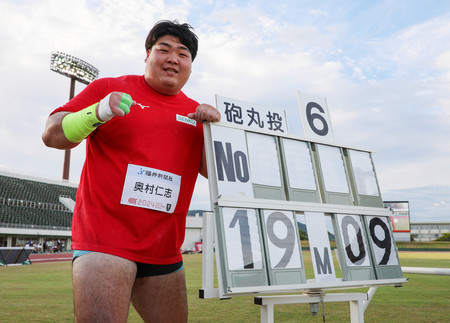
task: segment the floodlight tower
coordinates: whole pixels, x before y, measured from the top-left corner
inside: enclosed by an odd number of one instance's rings
[[[87,85],[98,77],[99,71],[98,69],[84,61],[73,56],[57,51],[51,53],[50,70],[57,72],[70,78],[71,80],[69,101],[74,97],[75,85],[75,80]],[[65,152],[63,172],[63,180],[69,180],[70,158],[70,149],[66,149]]]

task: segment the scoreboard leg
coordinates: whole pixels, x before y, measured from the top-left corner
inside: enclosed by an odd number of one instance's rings
[[[214,215],[210,212],[205,212],[203,215],[203,239],[202,262],[202,287],[199,291],[199,297],[204,299],[213,298],[218,298],[218,290],[214,288]]]
[[[364,306],[363,309],[364,313],[365,311],[370,303],[370,302],[374,296],[375,292],[377,291],[378,287],[374,286],[370,287],[367,293],[368,299],[363,302]]]
[[[261,323],[273,323],[274,321],[274,305],[272,304],[265,304],[267,305],[262,305],[261,308],[260,312],[261,314]]]
[[[279,304],[302,304],[326,302],[350,302],[350,313],[351,323],[364,323],[364,301],[368,301],[368,295],[365,293],[331,293],[320,297],[318,296],[310,296],[305,294],[301,295],[283,295],[261,296],[255,296],[254,303],[261,306],[261,322],[264,323],[274,322],[274,305]]]
[[[361,300],[352,300],[354,301],[350,301],[350,315],[351,323],[363,323],[364,321],[364,308],[363,301]]]

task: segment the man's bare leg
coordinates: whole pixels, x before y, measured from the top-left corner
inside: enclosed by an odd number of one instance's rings
[[[136,279],[132,295],[132,304],[145,322],[174,322],[178,323],[187,321],[188,312],[187,305],[186,284],[185,280],[184,269],[176,272],[164,275],[152,276]]]
[[[102,253],[93,252],[82,256],[76,259],[73,264],[73,285],[75,316],[75,322],[127,322],[132,290],[136,275],[136,263],[122,258]]]

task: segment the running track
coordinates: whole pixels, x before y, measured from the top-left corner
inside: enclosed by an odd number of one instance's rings
[[[50,262],[59,261],[71,261],[72,259],[72,252],[61,252],[63,253],[43,254],[31,254],[30,257],[31,262],[34,263]]]

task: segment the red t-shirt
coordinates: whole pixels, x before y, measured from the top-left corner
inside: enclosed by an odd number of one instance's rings
[[[180,248],[184,240],[186,217],[200,167],[203,144],[203,129],[201,123],[183,122],[187,113],[194,112],[198,104],[181,92],[174,96],[165,96],[153,90],[145,81],[144,76],[130,75],[121,77],[100,79],[93,82],[67,104],[57,109],[53,113],[61,111],[77,111],[98,102],[111,92],[116,91],[127,93],[139,104],[132,107],[130,113],[123,117],[116,117],[96,129],[86,140],[86,158],[81,175],[76,201],[72,226],[73,249],[95,251],[113,254],[134,261],[155,264],[169,264],[182,260]],[[149,209],[120,204],[127,168],[129,164],[152,168],[181,176],[180,191],[175,211],[171,214]]]

